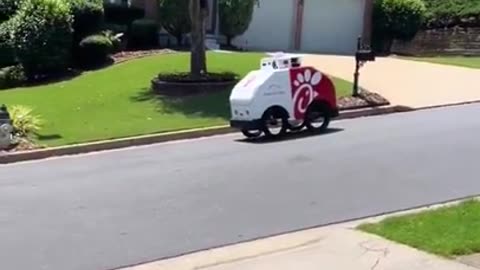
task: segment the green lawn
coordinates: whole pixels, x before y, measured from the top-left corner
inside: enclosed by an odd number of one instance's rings
[[[445,207],[430,211],[402,216],[389,218],[379,223],[373,224],[365,224],[359,227],[363,231],[379,235],[388,239],[439,255],[449,257],[461,255],[466,255],[480,252],[480,202],[471,200],[458,205]]]
[[[230,116],[228,100],[229,92],[179,99],[161,99],[149,93],[150,80],[160,72],[187,71],[189,66],[189,53],[158,55],[130,61],[101,70],[86,73],[71,80],[48,85],[0,91],[0,103],[11,105],[18,104],[30,106],[46,121],[38,140],[43,144],[54,146],[99,140],[170,131],[226,124]],[[265,54],[245,53],[208,53],[208,63],[210,71],[232,71],[242,76],[251,70],[258,68],[260,59]],[[350,83],[335,79],[335,83],[338,88],[339,95],[348,95],[352,88]]]
[[[405,58],[409,60],[421,61],[440,64],[450,65],[464,67],[479,69],[480,69],[480,55],[479,57],[475,57],[453,56],[444,56],[440,57],[413,57]]]

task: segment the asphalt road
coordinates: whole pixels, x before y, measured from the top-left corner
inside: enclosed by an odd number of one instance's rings
[[[298,138],[274,143],[249,143],[237,141],[243,137],[234,135],[73,157],[10,165],[0,166],[0,269],[19,270],[105,270],[265,236],[473,195],[480,193],[479,163],[480,105],[465,106],[334,122],[331,127],[339,129],[327,135]]]

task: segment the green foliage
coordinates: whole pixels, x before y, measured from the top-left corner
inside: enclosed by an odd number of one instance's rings
[[[413,38],[420,28],[425,19],[426,13],[426,8],[422,0],[376,0],[374,8],[374,27],[376,31],[386,36],[389,36],[396,39],[407,40]]]
[[[9,111],[13,124],[15,135],[22,138],[29,138],[33,135],[40,131],[43,122],[41,118],[37,115],[33,114],[33,110],[30,107],[21,105],[12,105]]]
[[[86,36],[99,30],[103,22],[104,18],[103,0],[69,0],[71,8],[71,12],[73,16],[73,25],[75,40],[79,40]]]
[[[20,86],[26,82],[26,78],[23,69],[20,65],[16,65],[18,66],[13,66],[7,67],[0,69],[0,89],[6,89]]]
[[[137,49],[140,48],[142,49],[154,47],[158,45],[158,36],[159,26],[157,22],[153,20],[147,19],[140,19],[133,22],[130,29],[128,47]]]
[[[424,0],[427,8],[427,21],[425,26],[428,28],[438,28],[458,26],[467,27],[480,27],[480,0]]]
[[[13,16],[20,6],[22,0],[0,0],[0,23],[7,20],[12,16]]]
[[[111,40],[107,36],[100,34],[96,34],[87,37],[82,40],[79,45],[82,64],[89,66],[102,64],[106,62],[107,57],[113,50],[113,44]]]
[[[12,30],[10,25],[10,21],[7,21],[3,23],[0,23],[0,68],[12,65],[15,63],[15,52],[12,41]]]
[[[125,4],[104,4],[105,21],[109,23],[125,25],[130,25],[134,21],[142,18],[145,16],[145,12],[143,8],[136,7]]]
[[[413,38],[421,27],[425,20],[426,14],[426,7],[422,0],[377,0],[374,2],[373,23],[373,43],[378,51],[379,43],[383,45],[388,44],[391,40],[396,39],[407,41]]]
[[[228,45],[231,45],[231,40],[235,37],[244,33],[248,28],[251,22],[253,15],[254,8],[257,0],[219,0],[219,8],[220,28],[220,32],[227,37]]]
[[[16,54],[26,73],[28,79],[35,79],[39,76],[43,76],[65,71],[70,62],[70,53],[72,45],[72,18],[69,5],[64,0],[27,0],[22,5],[18,13],[12,18],[14,42]]]
[[[182,41],[183,35],[189,33],[191,30],[191,23],[188,11],[189,4],[189,0],[159,0],[159,16],[161,20],[161,25],[166,31],[177,39],[177,45],[182,46]]]

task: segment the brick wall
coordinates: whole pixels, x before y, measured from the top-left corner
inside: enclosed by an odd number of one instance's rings
[[[409,42],[394,41],[392,48],[392,53],[398,54],[415,55],[449,54],[465,54],[480,55],[480,28],[451,28],[449,29],[442,29],[428,30],[419,32],[413,40]]]

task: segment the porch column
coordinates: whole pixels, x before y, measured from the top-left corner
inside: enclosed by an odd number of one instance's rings
[[[294,24],[293,28],[294,36],[294,50],[300,50],[301,46],[303,28],[304,0],[294,0]]]
[[[365,44],[370,45],[371,45],[372,31],[373,21],[372,23],[373,17],[373,9],[374,1],[376,0],[365,0],[364,20],[363,25],[363,32],[362,36]]]

